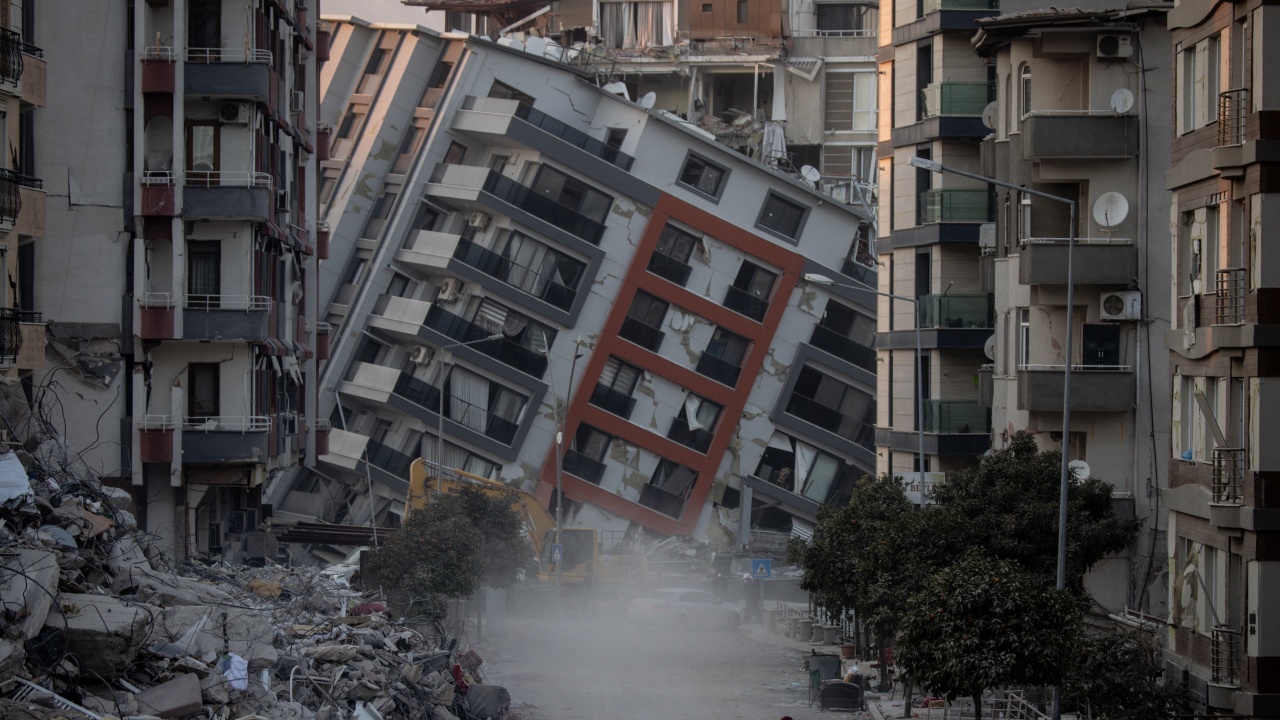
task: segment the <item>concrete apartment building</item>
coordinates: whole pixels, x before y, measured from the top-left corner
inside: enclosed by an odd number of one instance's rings
[[[1268,328],[1276,322],[1276,260],[1266,238],[1279,222],[1280,203],[1269,180],[1277,159],[1268,154],[1280,93],[1280,50],[1267,48],[1280,34],[1280,13],[1257,2],[1228,4],[1183,0],[1168,13],[1173,45],[1172,111],[1175,137],[1165,187],[1172,192],[1171,234],[1173,283],[1168,301],[1173,327],[1167,334],[1172,394],[1172,453],[1169,482],[1161,498],[1168,511],[1169,604],[1171,609],[1166,658],[1170,671],[1181,677],[1212,712],[1265,718],[1280,715],[1280,616],[1280,537],[1277,522],[1280,506],[1271,490],[1279,463],[1269,425],[1276,418],[1277,372]]]
[[[552,508],[560,465],[567,522],[636,537],[697,536],[731,546],[754,528],[805,532],[820,505],[845,495],[856,478],[873,469],[870,427],[874,409],[873,311],[863,298],[802,282],[805,272],[837,277],[870,218],[793,177],[758,163],[668,113],[643,107],[597,85],[595,75],[569,64],[477,37],[332,16],[333,58],[325,67],[322,117],[332,125],[334,143],[323,166],[333,285],[325,281],[325,317],[333,327],[329,359],[322,373],[320,411],[331,420],[315,469],[278,483],[270,495],[278,519],[395,527],[404,512],[409,464],[414,458],[521,486]],[[341,537],[311,536],[308,549],[321,558],[339,559],[347,552]],[[563,455],[557,461],[555,435],[563,422]]]
[[[25,377],[45,366],[46,330],[33,301],[36,242],[45,235],[45,197],[42,181],[35,162],[37,128],[36,109],[44,107],[46,95],[46,64],[43,51],[35,42],[36,24],[34,3],[7,3],[0,10],[0,134],[9,150],[0,160],[0,267],[5,287],[0,294],[0,372],[10,378]]]
[[[77,61],[54,65],[47,111],[49,132],[41,134],[37,163],[49,191],[48,240],[36,245],[34,305],[50,322],[52,372],[40,379],[54,395],[69,445],[84,449],[82,459],[105,480],[133,491],[139,525],[176,559],[209,553],[232,559],[275,556],[272,541],[260,532],[262,487],[270,477],[305,457],[314,397],[314,295],[319,267],[315,251],[317,58],[325,40],[317,29],[315,0],[150,0],[145,3],[40,3],[36,37],[54,53]]]

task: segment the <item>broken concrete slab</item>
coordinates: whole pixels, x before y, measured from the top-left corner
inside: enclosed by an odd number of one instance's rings
[[[180,718],[200,711],[202,706],[201,682],[194,674],[182,674],[169,681],[142,691],[135,698],[140,712],[150,714],[162,718]]]
[[[52,589],[56,588],[60,572],[56,555],[49,551],[30,549],[21,549],[13,553],[0,556],[0,563],[7,571],[0,579],[0,600],[5,611],[22,619],[17,623],[26,639],[34,638],[45,624],[45,620],[53,601]]]
[[[212,653],[218,655],[232,652],[248,661],[250,670],[257,671],[274,667],[279,658],[273,643],[274,632],[269,616],[259,611],[244,608],[209,606],[170,607],[162,611],[155,632],[165,642],[176,642],[191,628],[197,625],[205,615],[210,615],[204,632],[199,633],[196,650],[192,655],[199,657]]]
[[[61,594],[46,618],[45,624],[62,630],[68,651],[78,656],[82,665],[82,673],[87,676],[97,675],[106,681],[122,676],[140,649],[147,629],[159,615],[159,609],[138,603],[127,603],[110,596],[76,594]]]

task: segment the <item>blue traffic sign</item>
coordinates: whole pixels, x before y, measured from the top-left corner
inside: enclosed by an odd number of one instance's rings
[[[771,578],[771,559],[753,559],[751,562],[751,576],[756,579]]]
[[[551,545],[551,561],[557,564],[561,562],[562,554],[562,544],[557,543]]]

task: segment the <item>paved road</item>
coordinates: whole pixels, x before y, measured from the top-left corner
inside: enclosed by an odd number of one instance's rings
[[[712,720],[777,720],[786,714],[797,720],[829,719],[833,716],[808,705],[807,675],[801,651],[751,639],[752,625],[737,632],[703,630],[680,633],[670,630],[630,627],[618,617],[618,609],[604,608],[587,618],[562,619],[546,614],[508,614],[502,637],[487,637],[480,646],[489,682],[506,686],[512,697],[513,709],[519,720],[658,720],[692,718]]]

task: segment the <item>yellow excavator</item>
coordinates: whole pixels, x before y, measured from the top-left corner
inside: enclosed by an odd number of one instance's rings
[[[465,486],[496,494],[509,490],[514,492],[521,507],[527,534],[538,560],[537,578],[541,581],[553,583],[557,566],[552,556],[555,542],[556,524],[553,516],[533,495],[503,483],[460,470],[449,471],[451,477],[438,478],[429,474],[424,460],[418,457],[410,466],[410,482],[407,513],[427,507],[435,492],[449,492]],[[562,583],[577,586],[593,583],[598,579],[622,578],[634,574],[643,574],[646,560],[642,554],[615,547],[603,548],[597,529],[582,527],[563,527],[561,531]]]

